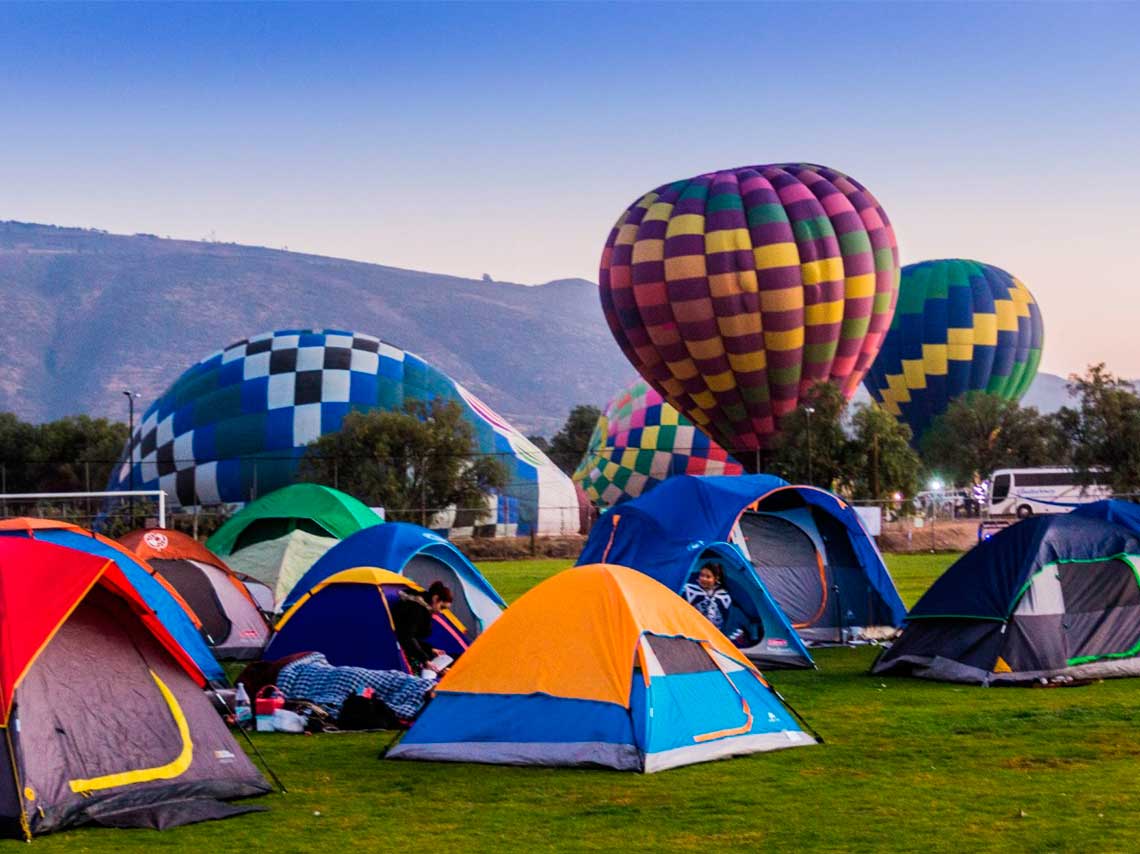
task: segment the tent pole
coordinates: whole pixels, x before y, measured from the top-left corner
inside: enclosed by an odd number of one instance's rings
[[[378,758],[382,760],[385,759],[388,753],[396,744],[400,739],[404,732],[403,730],[396,730],[395,735],[385,744],[380,753]]]
[[[287,794],[288,790],[257,747],[249,734],[244,727],[239,725],[235,727],[243,736],[272,779],[276,783],[282,794]],[[211,687],[211,692],[218,704],[229,712],[229,706],[225,701],[217,692],[217,690]]]
[[[769,683],[768,687],[783,704],[791,711],[793,715],[820,744],[826,743],[824,738],[815,729],[784,696]]]

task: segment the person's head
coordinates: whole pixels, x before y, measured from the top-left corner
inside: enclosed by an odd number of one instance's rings
[[[451,591],[446,585],[439,581],[434,581],[427,589],[424,593],[424,598],[434,612],[439,612],[450,606],[453,601],[453,596]]]
[[[710,591],[723,584],[723,569],[718,563],[708,563],[701,567],[697,579],[699,586],[706,591]]]

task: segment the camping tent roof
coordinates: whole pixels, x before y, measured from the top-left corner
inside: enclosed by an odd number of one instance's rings
[[[760,497],[787,482],[772,475],[721,476],[701,477],[684,475],[669,478],[641,497],[617,506],[602,516],[592,530],[578,562],[582,565],[606,561],[612,563],[637,567],[670,565],[681,561],[688,565],[688,551],[704,543],[726,540],[741,512]],[[617,527],[621,529],[623,536],[615,537]]]
[[[401,573],[406,565],[417,555],[426,554],[449,566],[466,581],[476,586],[502,608],[507,607],[499,594],[463,553],[445,538],[419,525],[399,522],[391,522],[364,529],[344,539],[321,557],[288,593],[282,606],[287,609],[322,579],[342,570],[358,566],[382,567],[396,573]]]
[[[629,702],[634,660],[639,639],[644,632],[697,640],[753,670],[746,657],[698,612],[665,587],[637,570],[611,565],[588,565],[565,570],[534,587],[515,603],[478,639],[478,655],[461,657],[440,683],[439,691],[524,695],[539,693],[559,697],[607,702],[626,707]]]
[[[928,590],[908,614],[908,619],[939,617],[965,617],[1005,621],[1016,604],[1026,584],[1037,571],[1054,562],[1094,560],[1116,555],[1140,553],[1140,539],[1127,529],[1114,523],[1082,515],[1067,514],[1029,517],[1001,531],[976,546],[954,563]]]
[[[1116,499],[1107,499],[1077,506],[1070,514],[1078,517],[1099,519],[1119,524],[1140,536],[1140,505],[1127,501]]]
[[[137,613],[156,638],[200,686],[206,681],[186,652],[164,627],[113,560],[36,540],[5,537],[0,539],[0,635],[4,640],[0,650],[0,723],[6,724],[16,688],[38,656],[78,604],[96,584],[100,584],[122,599]]]
[[[0,520],[0,536],[21,536],[48,542],[114,561],[134,587],[198,667],[209,679],[225,683],[225,674],[199,632],[201,622],[177,591],[145,562],[117,542],[67,522],[25,517]]]
[[[128,533],[119,538],[118,542],[144,560],[158,559],[165,560],[189,560],[196,561],[230,571],[223,559],[211,551],[202,543],[190,536],[177,530],[163,529],[139,529]]]
[[[341,571],[319,580],[299,593],[292,606],[287,609],[274,628],[279,632],[306,601],[328,586],[338,584],[361,584],[373,586],[394,585],[409,587],[415,590],[423,589],[412,580],[384,569],[370,566],[360,566]]]
[[[378,515],[357,499],[343,492],[326,486],[308,483],[298,483],[279,489],[252,502],[228,520],[207,541],[207,548],[220,555],[230,555],[240,535],[249,526],[260,519],[288,519],[301,518],[310,519],[340,540],[361,529],[383,523]]]

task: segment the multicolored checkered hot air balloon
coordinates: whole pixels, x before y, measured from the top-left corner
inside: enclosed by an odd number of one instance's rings
[[[587,450],[572,478],[580,482],[591,501],[598,506],[608,507],[628,498],[635,498],[668,477],[679,474],[707,475],[742,474],[743,468],[727,452],[699,430],[644,381],[640,379],[611,401],[601,416],[591,436]]]
[[[1038,304],[1022,282],[1002,269],[976,261],[953,259],[919,262],[902,268],[898,309],[879,353],[863,382],[873,398],[911,428],[916,444],[933,419],[944,411],[952,399],[968,391],[983,391],[1018,401],[1028,389],[1039,367],[1044,336],[1042,319]]]
[[[662,186],[641,197],[622,214],[607,240],[600,267],[600,296],[607,321],[621,348],[646,380],[674,406],[748,466],[759,465],[759,450],[769,447],[783,417],[795,409],[805,391],[817,381],[834,381],[849,398],[876,355],[893,313],[899,274],[897,245],[888,218],[873,196],[859,182],[828,168],[804,163],[744,167],[708,173]]]

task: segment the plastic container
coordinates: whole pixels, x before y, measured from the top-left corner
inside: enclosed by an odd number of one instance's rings
[[[273,714],[271,719],[274,729],[281,732],[302,733],[305,731],[306,719],[304,716],[285,709],[277,709]]]
[[[253,712],[249,696],[243,684],[238,682],[234,696],[234,716],[235,726],[244,729],[249,729],[253,724]]]
[[[254,703],[254,711],[257,716],[272,716],[275,711],[284,707],[286,696],[274,685],[266,685],[257,694]]]

